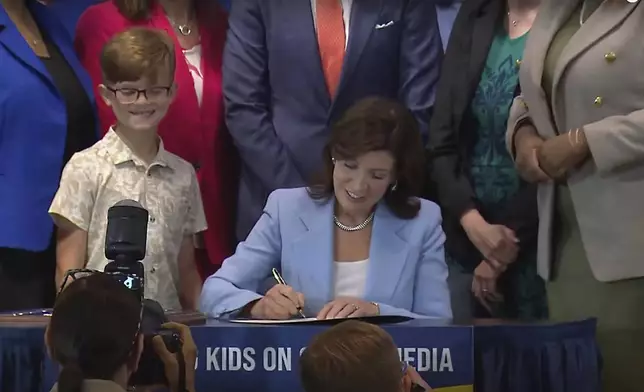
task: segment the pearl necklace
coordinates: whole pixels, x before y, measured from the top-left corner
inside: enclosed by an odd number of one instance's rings
[[[348,226],[339,221],[339,219],[334,214],[334,222],[336,226],[340,229],[344,231],[350,232],[359,231],[365,228],[366,227],[373,221],[375,212],[372,212],[363,222],[355,226]]]

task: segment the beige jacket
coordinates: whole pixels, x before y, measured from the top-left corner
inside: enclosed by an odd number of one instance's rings
[[[583,126],[593,158],[569,177],[568,182],[586,253],[595,277],[600,281],[612,281],[644,276],[644,119],[644,0],[630,3],[626,0],[606,0],[581,27],[564,50],[555,71],[553,93],[549,104],[541,86],[544,60],[551,40],[579,4],[580,0],[545,0],[529,35],[520,74],[522,96],[516,98],[511,109],[508,125],[507,142],[509,151],[517,122],[529,116],[544,139],[556,136],[555,128],[561,133]],[[538,270],[542,277],[549,280],[553,253],[552,239],[555,199],[553,182],[539,185],[538,198],[540,220],[539,237]]]

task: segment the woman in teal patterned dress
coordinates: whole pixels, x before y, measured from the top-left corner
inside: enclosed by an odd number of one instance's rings
[[[505,147],[505,135],[510,106],[518,90],[518,75],[526,39],[539,5],[539,0],[467,0],[462,6],[451,33],[435,104],[428,147],[431,155],[431,173],[443,211],[450,271],[450,287],[455,318],[488,317],[530,320],[548,318],[544,284],[536,272],[536,242],[538,223],[536,200],[536,187],[521,180]]]

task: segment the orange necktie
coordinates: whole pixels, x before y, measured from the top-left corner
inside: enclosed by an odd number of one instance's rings
[[[318,42],[323,71],[326,83],[330,96],[334,98],[340,79],[345,51],[345,43],[346,39],[342,4],[340,0],[316,0],[316,19]]]

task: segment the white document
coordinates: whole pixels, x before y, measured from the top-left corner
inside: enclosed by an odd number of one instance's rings
[[[320,320],[316,318],[292,318],[294,319],[280,320],[272,320],[266,319],[268,320],[256,319],[231,319],[226,321],[233,323],[250,324],[287,324],[310,323],[327,322],[330,320]]]
[[[273,320],[251,319],[237,319],[221,320],[226,321],[233,323],[244,324],[279,325],[286,324],[336,324],[346,320],[358,320],[377,324],[382,323],[396,323],[412,319],[410,317],[400,316],[394,316],[378,315],[380,316],[357,317],[353,317],[333,319],[301,318],[296,318],[285,320]]]

